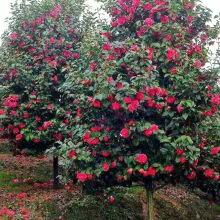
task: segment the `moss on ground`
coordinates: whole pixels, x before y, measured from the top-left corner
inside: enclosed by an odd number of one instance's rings
[[[47,213],[46,220],[58,219],[60,215],[66,217],[63,219],[72,220],[91,220],[95,219],[100,220],[144,220],[143,211],[143,207],[147,204],[143,201],[146,200],[142,197],[145,193],[142,189],[138,188],[130,190],[126,189],[116,190],[115,198],[115,202],[112,204],[108,202],[103,202],[103,200],[98,200],[93,197],[83,195],[79,195],[77,199],[70,201],[69,206],[65,213],[58,207],[62,207],[59,202],[47,203],[44,204],[44,213]],[[155,219],[159,220],[220,220],[220,210],[217,210],[218,208],[211,206],[208,201],[199,199],[195,196],[190,194],[189,200],[187,204],[170,200],[162,195],[158,192],[154,197],[155,211]],[[57,209],[53,208],[57,206]]]

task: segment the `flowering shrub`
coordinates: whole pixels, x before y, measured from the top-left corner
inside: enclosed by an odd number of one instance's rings
[[[212,29],[207,24],[211,17],[211,12],[194,1],[177,2],[172,4],[162,0],[149,1],[129,0],[118,0],[118,2],[109,2],[114,5],[111,9],[111,27],[102,32],[103,44],[92,48],[84,65],[86,66],[90,57],[90,63],[87,71],[79,72],[76,78],[69,77],[68,83],[63,84],[63,90],[67,91],[76,107],[75,116],[71,121],[73,141],[66,140],[61,146],[60,153],[66,160],[67,165],[71,166],[77,180],[93,187],[121,185],[130,186],[134,182],[142,182],[150,191],[155,189],[155,182],[165,181],[170,182],[187,182],[197,185],[200,181],[209,183],[214,182],[219,184],[220,178],[219,167],[216,162],[219,158],[219,142],[210,141],[205,124],[209,123],[209,131],[216,133],[210,124],[220,119],[216,115],[220,102],[219,89],[217,85],[219,67],[212,68],[206,65],[208,61],[209,46],[213,44],[217,37],[216,26]],[[99,57],[93,55],[97,50]]]
[[[84,8],[82,0],[76,1],[58,1],[61,3],[56,5],[55,2],[46,0],[41,2],[21,3],[20,8],[16,3],[11,13],[17,18],[11,21],[8,29],[5,33],[3,39],[3,44],[1,52],[1,73],[2,78],[1,85],[1,92],[0,115],[3,127],[0,131],[1,135],[11,140],[14,148],[20,150],[25,149],[32,153],[39,153],[52,146],[56,141],[60,141],[70,134],[63,132],[63,128],[69,124],[69,115],[71,114],[69,106],[65,104],[62,94],[59,89],[65,80],[65,75],[69,70],[71,65],[74,65],[79,60],[80,56],[77,44],[81,41],[82,35],[78,28],[80,28],[79,19]]]

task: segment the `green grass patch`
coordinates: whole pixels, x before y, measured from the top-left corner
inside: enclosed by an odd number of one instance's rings
[[[0,183],[1,189],[6,191],[9,192],[16,192],[20,190],[20,185],[22,184],[14,183],[13,180],[17,178],[15,173],[9,172],[2,171],[4,172],[0,172]]]

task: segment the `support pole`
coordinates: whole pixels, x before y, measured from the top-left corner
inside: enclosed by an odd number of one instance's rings
[[[54,157],[53,160],[53,170],[54,184],[54,189],[58,189],[59,188],[59,184],[58,171],[58,157]]]

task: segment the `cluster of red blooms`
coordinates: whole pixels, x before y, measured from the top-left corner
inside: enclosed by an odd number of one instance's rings
[[[7,200],[12,199],[18,199],[18,203],[20,207],[20,209],[18,210],[13,210],[6,207],[2,207],[2,210],[0,207],[0,217],[6,218],[8,219],[12,219],[18,217],[20,217],[22,219],[29,219],[29,213],[28,209],[23,207],[27,198],[27,194],[25,193],[19,193],[16,195],[12,193],[10,193],[6,198]],[[33,200],[33,197],[31,197],[30,200]]]
[[[153,133],[158,131],[159,130],[158,126],[154,124],[155,125],[153,125],[149,128],[143,131],[143,134],[148,137],[151,137],[149,136],[153,135]]]
[[[112,109],[116,111],[118,111],[122,108],[128,109],[128,111],[132,112],[137,109],[140,105],[142,103],[145,101],[147,107],[152,108],[160,109],[164,107],[164,103],[160,99],[160,103],[154,102],[153,97],[157,96],[160,97],[165,98],[167,95],[168,94],[166,90],[159,87],[154,87],[156,88],[144,88],[144,92],[141,91],[137,92],[135,98],[127,97],[124,98],[124,103],[126,103],[128,105],[124,106],[122,105],[123,103],[118,103],[112,95],[109,95],[108,98],[112,103]],[[93,107],[97,108],[101,108],[101,102],[98,100],[94,100],[94,102],[92,97],[88,97],[88,102],[92,102]],[[165,99],[165,100],[168,106],[174,103],[175,102],[175,98],[174,96],[170,96]],[[146,95],[147,93],[148,97]]]
[[[16,48],[18,46],[19,49],[23,49],[26,51],[27,46],[29,48],[28,51],[32,57],[36,67],[39,67],[41,62],[43,61],[51,67],[55,68],[61,64],[64,65],[66,64],[66,60],[72,58],[76,60],[80,58],[80,54],[76,52],[71,52],[71,48],[73,48],[74,44],[79,40],[77,36],[77,32],[74,32],[71,27],[67,33],[72,34],[72,38],[74,38],[73,42],[67,45],[63,45],[64,39],[62,36],[58,39],[51,38],[46,40],[46,45],[43,45],[43,40],[45,40],[41,37],[39,38],[39,42],[37,42],[37,47],[29,42],[31,40],[33,41],[34,39],[31,33],[34,34],[40,25],[46,23],[46,20],[53,18],[55,21],[61,14],[62,6],[56,5],[51,11],[50,13],[46,14],[46,13],[37,19],[32,20],[30,23],[25,23],[21,26],[26,32],[30,34],[29,36],[20,36],[16,33],[12,33],[10,36],[11,41],[8,42],[8,44]],[[51,55],[50,48],[54,45],[58,45],[62,52],[60,53],[63,55]],[[10,73],[8,79],[17,76],[18,71],[13,69]],[[70,19],[66,16],[65,26],[70,25]],[[55,75],[53,79],[54,82],[57,82],[57,76]],[[42,47],[44,52],[37,52],[43,50],[39,50],[39,46]],[[34,66],[28,66],[28,69],[32,69]],[[63,7],[67,6],[64,3]]]
[[[124,9],[122,10],[118,9],[117,7],[113,7],[111,11],[113,18],[111,23],[112,27],[115,27],[124,25],[133,21],[135,13],[136,13],[138,8],[141,4],[141,1],[139,0],[132,0],[132,3],[130,4],[129,5],[130,1],[122,0],[118,0],[117,3]],[[152,18],[154,13],[160,10],[163,11],[167,9],[167,2],[165,2],[162,0],[157,0],[152,4],[148,3],[145,5],[143,5],[143,10],[147,12],[150,12],[149,16],[150,17],[145,19],[145,27],[146,29],[154,25],[154,22]],[[163,23],[164,24],[169,22],[169,17],[165,15],[162,15],[161,18],[161,23]],[[160,8],[156,7],[158,8],[151,9],[156,6],[160,6]],[[129,15],[123,15],[123,12],[125,12]],[[139,36],[140,35],[143,33],[139,32]],[[145,29],[144,31],[142,27],[142,31],[145,32]],[[118,18],[114,18],[115,15]]]
[[[220,98],[218,94],[213,95],[213,98],[212,96],[209,92],[208,97],[210,98],[212,97],[211,101],[212,107],[212,109],[210,110],[205,111],[205,110],[201,112],[201,114],[207,117],[212,115],[215,114],[216,114],[217,110],[218,112],[217,105],[220,105]]]
[[[14,96],[10,96],[5,100],[4,105],[12,109],[14,109],[18,107],[18,103],[17,103],[19,96],[17,95],[12,95]]]

